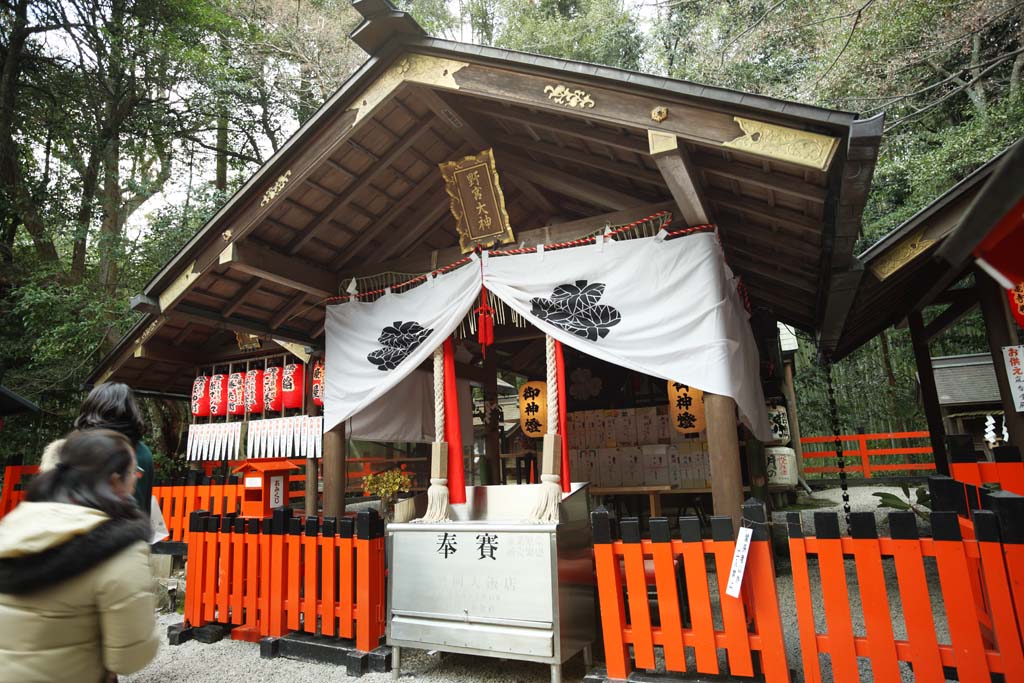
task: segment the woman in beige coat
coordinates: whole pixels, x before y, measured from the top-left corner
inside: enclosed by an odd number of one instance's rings
[[[33,480],[25,501],[0,522],[0,683],[29,683],[59,681],[99,682],[142,669],[155,656],[158,646],[149,562],[149,521],[131,499],[138,473],[133,447],[126,437],[114,431],[99,429],[72,433],[61,447],[57,466]]]

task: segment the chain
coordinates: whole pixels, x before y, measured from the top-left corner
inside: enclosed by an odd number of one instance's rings
[[[844,513],[847,522],[849,522],[849,515],[851,511],[846,472],[845,467],[845,458],[843,450],[839,418],[832,377],[832,363],[830,357],[824,357],[824,364],[828,402],[830,413],[832,430],[835,437],[835,448]]]

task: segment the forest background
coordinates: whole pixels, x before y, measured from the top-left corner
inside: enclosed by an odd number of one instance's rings
[[[21,453],[32,463],[47,441],[67,430],[84,396],[80,382],[137,318],[127,302],[212,214],[367,57],[346,36],[360,20],[346,0],[0,0],[0,383],[34,400],[44,412],[10,419],[0,432],[0,460]],[[857,254],[1024,134],[1024,2],[971,0],[405,0],[398,2],[432,35],[637,70],[870,115],[886,113],[885,134]],[[843,432],[925,429],[907,330],[892,328],[833,368]],[[815,363],[813,339],[801,333],[796,386],[803,434],[831,434],[822,369]],[[184,416],[180,403],[146,399],[143,404],[153,430],[148,439],[158,456],[181,454]],[[986,351],[980,314],[974,313],[932,342],[932,356]]]

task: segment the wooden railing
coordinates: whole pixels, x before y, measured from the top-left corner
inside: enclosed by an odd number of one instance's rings
[[[847,474],[861,474],[865,479],[882,472],[889,473],[897,471],[934,471],[935,466],[933,457],[929,457],[927,462],[914,462],[906,456],[925,455],[933,456],[931,445],[918,445],[892,446],[892,442],[909,442],[929,439],[929,431],[883,433],[847,434],[838,436],[843,444],[844,463]],[[800,441],[803,447],[804,473],[811,474],[839,473],[834,446],[836,435],[803,437]],[[869,448],[868,441],[888,440],[891,446],[880,448]],[[818,444],[832,446],[833,450],[809,450],[808,446]],[[808,466],[808,461],[825,459],[828,464]]]

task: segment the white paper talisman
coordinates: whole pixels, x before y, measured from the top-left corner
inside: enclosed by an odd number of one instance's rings
[[[748,527],[742,527],[739,531],[726,590],[726,594],[734,598],[739,598],[752,535],[752,529]]]

